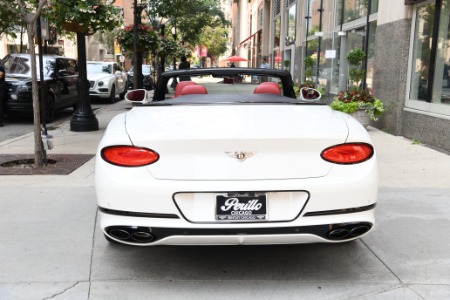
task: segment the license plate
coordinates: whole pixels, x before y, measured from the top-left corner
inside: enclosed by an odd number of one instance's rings
[[[237,193],[235,194],[216,195],[216,220],[221,221],[245,221],[249,222],[256,221],[262,221],[267,219],[266,194],[249,194],[247,193],[243,194]]]

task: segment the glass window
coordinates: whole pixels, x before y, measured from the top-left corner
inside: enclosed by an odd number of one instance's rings
[[[281,17],[279,16],[280,17],[276,17],[274,27],[275,32],[274,33],[274,48],[276,48],[280,46],[281,27]]]
[[[411,77],[410,98],[413,99],[426,101],[428,92],[429,70],[431,52],[432,42],[432,36],[435,12],[435,4],[431,3],[417,8],[414,37],[412,68],[411,69]]]
[[[308,28],[308,36],[314,35],[315,32],[319,32],[320,24],[320,15],[321,1],[319,0],[309,0],[309,4],[308,23],[309,21]]]
[[[342,22],[344,23],[353,21],[360,18],[367,16],[368,0],[357,0],[349,1],[339,0],[337,12],[336,25],[340,25],[341,22],[342,4],[344,1],[344,13]],[[371,0],[371,8],[370,13],[373,14],[378,12],[378,0]]]
[[[449,9],[450,0],[444,0],[442,4],[439,25],[439,33],[437,39],[438,44],[437,48],[435,69],[433,91],[431,103],[446,104],[450,105],[450,80],[449,76],[450,66],[450,7]]]
[[[286,35],[288,39],[288,43],[290,44],[294,42],[295,42],[296,28],[296,4],[293,4],[292,6],[288,8],[287,12],[288,16],[287,23],[287,33]]]

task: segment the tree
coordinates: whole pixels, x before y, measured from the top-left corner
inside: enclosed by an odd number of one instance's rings
[[[114,0],[52,0],[52,4],[47,7],[46,16],[55,26],[64,28],[67,31],[71,31],[76,32],[77,38],[78,62],[79,77],[78,82],[78,99],[77,106],[70,123],[70,130],[79,132],[94,131],[99,129],[98,121],[92,110],[89,93],[89,81],[87,80],[86,47],[86,35],[92,35],[99,31],[111,31],[123,24],[122,15],[119,10],[114,4]]]
[[[39,17],[43,9],[47,4],[47,0],[19,0],[16,2],[10,2],[2,1],[1,8],[7,10],[12,15],[17,16],[26,23],[29,48],[30,48],[31,61],[32,71],[31,69],[32,77],[32,93],[33,105],[34,127],[34,158],[35,166],[43,166],[43,151],[40,126],[41,122],[40,110],[39,93],[37,80],[36,59],[36,55],[34,46],[35,28],[36,21]]]
[[[202,30],[207,27],[215,28],[220,27],[229,26],[230,23],[226,20],[224,14],[218,5],[217,1],[211,0],[175,0],[171,1],[159,0],[151,1],[151,5],[148,14],[150,20],[160,24],[161,19],[166,19],[168,23],[171,27],[176,26],[178,32],[178,36],[182,38],[182,41],[188,44],[194,45],[200,42]]]
[[[96,1],[92,0],[51,0],[50,4],[45,0],[19,0],[10,2],[4,1],[0,2],[0,11],[4,10],[26,23],[28,40],[28,44],[30,49],[31,61],[33,110],[34,122],[34,160],[35,166],[43,166],[43,151],[40,125],[41,121],[39,95],[36,65],[36,56],[34,44],[36,22],[42,14],[48,18],[58,28],[62,28],[63,23],[71,23],[80,25],[84,21],[87,25],[88,33],[92,34],[97,31],[102,30],[111,30],[121,23],[121,15],[113,5],[113,0]]]
[[[227,29],[224,27],[217,27],[213,28],[207,25],[203,30],[200,36],[200,44],[205,45],[208,50],[208,55],[212,58],[217,57],[221,55],[226,52],[227,48],[228,40]]]
[[[18,20],[16,16],[10,12],[11,11],[5,8],[6,4],[1,2],[0,7],[0,36],[4,34],[5,35],[13,37],[17,37],[17,33],[16,26],[20,26],[20,20]]]

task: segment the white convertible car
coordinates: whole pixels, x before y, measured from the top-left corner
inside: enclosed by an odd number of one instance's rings
[[[127,73],[115,62],[109,62],[87,61],[87,74],[90,85],[89,95],[93,97],[109,100],[107,102],[114,103],[117,95],[122,100],[127,91],[128,85],[127,83],[128,77]]]
[[[374,213],[377,197],[377,163],[373,144],[367,132],[359,122],[347,114],[334,111],[318,100],[320,96],[316,90],[303,90],[298,99],[294,93],[292,78],[288,72],[278,70],[238,68],[214,68],[171,71],[161,74],[154,93],[143,90],[130,91],[125,99],[134,102],[131,110],[112,119],[98,147],[95,175],[97,198],[101,220],[100,225],[107,240],[130,245],[148,246],[155,245],[201,245],[331,243],[351,241],[368,233],[374,226]],[[179,82],[173,94],[166,94],[166,88],[174,76],[193,80]]]

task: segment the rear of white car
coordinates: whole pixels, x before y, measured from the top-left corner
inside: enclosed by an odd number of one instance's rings
[[[119,115],[112,120],[98,148],[96,167],[96,187],[102,230],[109,239],[131,245],[196,245],[305,243],[350,241],[366,233],[374,226],[374,209],[377,197],[377,178],[376,157],[368,132],[351,117],[334,111],[323,105],[285,105],[232,104],[228,105],[192,105],[137,107],[126,113]],[[141,149],[153,155],[151,163],[141,166],[122,166],[119,161],[114,161],[117,152]],[[365,151],[363,159],[353,158],[358,151]],[[350,157],[348,161],[332,161],[343,155]]]

